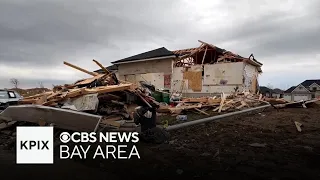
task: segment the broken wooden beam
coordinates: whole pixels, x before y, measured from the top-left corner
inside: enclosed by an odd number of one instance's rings
[[[91,72],[82,68],[81,68],[77,66],[64,61],[64,64],[69,66],[73,68],[88,74],[94,76],[98,75],[100,73]]]
[[[94,62],[104,71],[105,71],[106,74],[110,74],[110,72],[100,63],[96,60],[93,59]]]

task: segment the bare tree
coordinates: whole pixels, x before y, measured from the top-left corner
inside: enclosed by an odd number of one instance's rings
[[[269,89],[273,89],[273,86],[269,83],[268,82],[267,86]]]
[[[19,82],[19,80],[15,78],[11,78],[13,79],[10,79],[10,83],[15,87],[13,88],[18,88]]]
[[[42,82],[37,83],[39,84],[39,88],[44,88],[44,86]]]

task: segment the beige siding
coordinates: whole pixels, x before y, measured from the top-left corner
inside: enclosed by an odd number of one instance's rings
[[[119,75],[139,74],[154,73],[160,73],[171,74],[172,68],[172,59],[161,59],[163,60],[159,60],[145,61],[137,62],[121,64],[118,65],[118,71]]]
[[[237,63],[230,63],[212,64],[204,65],[204,84],[207,85],[223,85],[221,84],[230,85],[237,85],[242,84],[243,74],[242,70],[243,66],[243,62],[239,62]]]
[[[165,88],[165,76],[170,75],[171,75],[172,71],[172,60],[174,59],[163,59],[159,60],[145,61],[129,63],[121,64],[118,65],[118,75],[119,79],[134,83],[138,83],[139,81],[143,81],[148,82],[152,84],[157,88],[160,89]]]
[[[242,91],[243,81],[243,62],[235,63],[212,64],[204,65],[204,75],[200,81],[202,82],[201,87],[201,91],[195,91],[189,88],[189,79],[183,79],[184,70],[182,67],[173,68],[171,90],[181,92],[186,96],[191,96],[195,97],[200,96],[221,94],[223,91],[225,94],[229,94],[235,91],[235,88],[238,87],[240,91]],[[201,65],[193,65],[188,71],[198,72],[203,70],[202,69]],[[184,87],[183,84],[183,80],[184,80]],[[182,87],[182,92],[181,90]]]

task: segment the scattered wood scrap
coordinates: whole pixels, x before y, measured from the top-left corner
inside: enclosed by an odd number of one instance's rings
[[[211,114],[208,112],[211,108],[211,111],[216,113],[229,112],[240,110],[247,108],[259,106],[264,104],[268,104],[270,102],[264,101],[262,95],[257,95],[245,92],[244,93],[240,93],[227,96],[226,94],[222,93],[220,97],[217,96],[211,97],[185,98],[182,98],[182,100],[177,102],[178,103],[175,107],[165,106],[161,106],[158,110],[159,113],[170,113],[176,115],[186,111],[195,111],[202,114],[209,116]]]
[[[301,126],[303,125],[299,122],[295,121],[294,122],[294,123],[298,132],[302,132]]]
[[[80,111],[84,111],[96,114],[103,115],[104,117],[101,121],[101,125],[102,125],[114,128],[119,128],[124,125],[121,122],[133,120],[132,114],[133,110],[129,107],[137,107],[137,103],[143,104],[151,107],[159,105],[154,99],[146,94],[144,89],[132,83],[118,80],[116,76],[111,72],[110,72],[102,65],[97,61],[93,60],[96,64],[105,71],[102,73],[91,72],[87,70],[66,62],[64,64],[83,72],[91,76],[90,78],[79,80],[72,84],[68,84],[56,86],[50,91],[27,97],[20,101],[20,104],[32,104],[62,108]]]

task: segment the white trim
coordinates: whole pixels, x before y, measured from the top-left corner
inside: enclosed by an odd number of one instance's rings
[[[136,60],[132,60],[123,62],[119,62],[111,63],[116,65],[119,64],[132,63],[136,62],[149,61],[156,60],[165,59],[172,58],[176,58],[176,57],[175,55],[171,55],[171,56],[158,57],[154,58],[142,59]]]
[[[302,87],[306,90],[308,91],[306,92],[312,93],[310,91],[301,84],[299,84],[295,89],[291,91],[291,93],[295,91],[297,88],[301,86]]]
[[[314,84],[320,88],[320,85],[316,84],[318,83],[314,83],[309,86],[310,87],[314,85]]]

